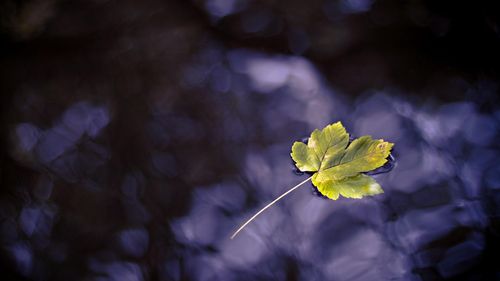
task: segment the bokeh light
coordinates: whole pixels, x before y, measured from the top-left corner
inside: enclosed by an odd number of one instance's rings
[[[343,0],[279,1],[231,0],[62,1],[6,0],[0,7],[0,104],[1,108],[0,221],[0,272],[4,280],[202,280],[319,280],[498,280],[500,240],[500,105],[499,100],[500,42],[498,5],[483,2],[463,4],[452,1]],[[359,200],[342,198],[334,202],[315,195],[311,185],[298,189],[256,219],[234,240],[228,239],[237,226],[270,201],[306,177],[296,174],[289,154],[293,142],[308,136],[312,130],[340,120],[354,137],[368,135],[396,143],[392,171],[373,175],[384,189],[384,194]]]

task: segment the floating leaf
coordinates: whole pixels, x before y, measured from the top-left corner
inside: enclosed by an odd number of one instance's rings
[[[329,198],[334,200],[338,199],[339,195],[350,198],[360,198],[364,196],[378,194],[384,192],[374,179],[360,173],[371,171],[380,167],[385,164],[392,148],[394,144],[381,140],[375,140],[368,136],[363,136],[355,140],[348,144],[349,137],[345,129],[339,121],[322,129],[324,130],[316,130],[312,133],[307,145],[301,142],[295,142],[292,147],[291,157],[296,163],[297,168],[301,171],[306,172],[314,172],[312,179],[312,183],[317,187],[319,192]]]
[[[333,200],[338,199],[340,195],[347,198],[360,198],[383,193],[381,186],[371,177],[362,173],[377,169],[386,163],[394,144],[380,139],[375,140],[368,136],[363,136],[349,143],[349,136],[341,122],[336,122],[320,130],[316,129],[311,134],[306,144],[302,142],[295,142],[292,147],[291,157],[295,162],[298,169],[303,172],[312,173],[312,176],[293,187],[268,204],[249,219],[230,237],[233,238],[247,225],[265,210],[290,193],[310,180],[317,188],[320,193]]]

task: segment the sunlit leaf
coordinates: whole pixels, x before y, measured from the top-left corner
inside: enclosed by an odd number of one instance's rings
[[[392,148],[394,144],[380,139],[375,140],[368,136],[363,136],[354,140],[349,144],[349,136],[341,123],[337,122],[324,128],[323,130],[314,130],[308,140],[307,145],[301,142],[295,142],[292,147],[292,151],[291,155],[299,170],[305,172],[313,172],[312,182],[322,194],[329,198],[334,200],[338,199],[339,195],[350,198],[361,198],[365,196],[378,194],[383,192],[379,184],[373,178],[360,173],[371,171],[380,167],[385,164]]]
[[[286,191],[257,212],[237,229],[230,238],[232,239],[260,214],[284,197],[306,183],[311,180],[321,194],[333,200],[338,199],[340,195],[347,198],[358,198],[383,193],[381,186],[371,177],[361,173],[371,171],[380,167],[385,164],[394,144],[381,140],[374,140],[369,136],[364,136],[349,142],[349,136],[340,121],[319,130],[317,129],[313,131],[306,144],[301,142],[295,142],[292,147],[291,156],[300,171],[311,173],[310,177]]]

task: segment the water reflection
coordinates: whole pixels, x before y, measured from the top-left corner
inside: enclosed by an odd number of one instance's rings
[[[109,257],[103,260],[97,252],[89,254],[89,270],[97,274],[96,280],[144,280],[148,266],[131,261],[151,256],[160,247],[159,272],[163,278],[201,280],[236,280],[258,266],[250,279],[287,280],[286,270],[293,267],[299,280],[387,280],[391,279],[418,280],[415,269],[432,267],[444,278],[453,277],[476,266],[484,250],[486,240],[482,231],[489,223],[489,215],[481,201],[488,189],[498,189],[494,164],[497,151],[491,144],[497,137],[498,120],[479,111],[472,102],[448,103],[433,108],[410,103],[401,96],[394,98],[383,92],[362,96],[350,105],[343,102],[346,98],[326,85],[311,64],[301,58],[263,55],[253,52],[237,50],[228,52],[228,65],[204,66],[213,70],[206,81],[215,95],[223,95],[214,102],[216,107],[241,96],[247,101],[235,109],[223,108],[216,128],[207,128],[194,116],[154,110],[144,131],[155,148],[149,154],[149,167],[124,175],[117,197],[121,202],[124,225],[109,237],[115,237],[117,246],[107,249]],[[30,123],[20,123],[15,128],[16,143],[22,155],[30,155],[31,161],[49,169],[53,174],[43,176],[32,192],[34,200],[48,201],[50,205],[36,204],[25,205],[19,212],[18,223],[21,233],[10,239],[8,250],[19,273],[31,277],[38,256],[45,248],[56,263],[73,258],[65,246],[58,246],[52,232],[57,215],[63,216],[51,194],[65,182],[93,181],[98,190],[103,188],[91,173],[108,162],[112,145],[93,141],[111,120],[104,107],[78,101],[61,114],[61,119],[51,128],[41,129]],[[375,175],[385,189],[384,195],[357,201],[342,199],[338,201],[321,200],[305,189],[298,191],[268,211],[233,241],[227,236],[244,219],[301,178],[290,173],[289,148],[294,138],[334,120],[328,115],[308,114],[308,109],[333,111],[336,99],[344,108],[335,114],[357,135],[369,134],[396,142],[397,162],[392,154],[387,165],[369,174]],[[185,177],[182,167],[197,167],[188,163],[200,158],[187,148],[188,162],[178,163],[178,155],[170,149],[177,145],[202,143],[215,130],[218,145],[237,145],[241,168],[234,178],[223,178],[208,186],[192,186],[185,213],[164,223],[172,234],[171,242],[165,243],[167,233],[149,227],[160,223],[157,214],[162,202],[152,204],[151,176],[168,185],[170,180]],[[247,109],[258,103],[258,112],[248,130]],[[234,88],[231,77],[246,76],[246,88]],[[304,118],[290,119],[286,108],[296,109]],[[167,195],[177,191],[164,186]],[[460,239],[447,239],[460,233]],[[192,72],[185,72],[187,82]],[[314,103],[323,100],[323,106]],[[261,141],[253,139],[257,134]]]
[[[456,23],[416,0],[394,13],[394,4],[371,0],[320,0],[305,4],[300,1],[204,0],[181,3],[152,1],[130,4],[94,3],[95,9],[61,6],[62,11],[38,38],[26,31],[20,35],[29,37],[7,53],[16,59],[7,61],[0,90],[15,97],[3,100],[5,165],[1,167],[0,220],[0,271],[8,271],[10,280],[337,280],[495,280],[499,269],[486,263],[497,260],[500,206],[499,126],[498,81],[485,75],[474,81],[458,75],[463,69],[440,68],[446,58],[430,55],[418,44],[433,46],[434,35],[444,40],[457,29]],[[384,187],[384,194],[360,200],[344,199],[333,201],[311,195],[311,185],[299,189],[260,216],[232,241],[229,237],[236,227],[268,202],[308,176],[295,171],[289,155],[292,143],[314,130],[340,119],[354,136],[369,135],[396,143],[395,150],[384,167],[369,173]],[[88,18],[102,19],[88,26]]]

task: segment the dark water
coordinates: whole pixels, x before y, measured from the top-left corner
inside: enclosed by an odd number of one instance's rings
[[[0,216],[0,272],[3,280],[307,280],[499,280],[500,182],[499,32],[497,4],[482,1],[465,5],[451,1],[312,0],[306,1],[201,0],[197,1],[6,1],[0,8],[1,21],[0,88],[1,115]],[[395,143],[394,161],[372,174],[384,189],[384,194],[360,200],[325,200],[313,194],[307,185],[291,194],[263,214],[232,241],[228,237],[247,218],[284,191],[307,177],[294,174],[290,158],[291,143],[317,129],[340,119],[353,136],[372,135]]]

